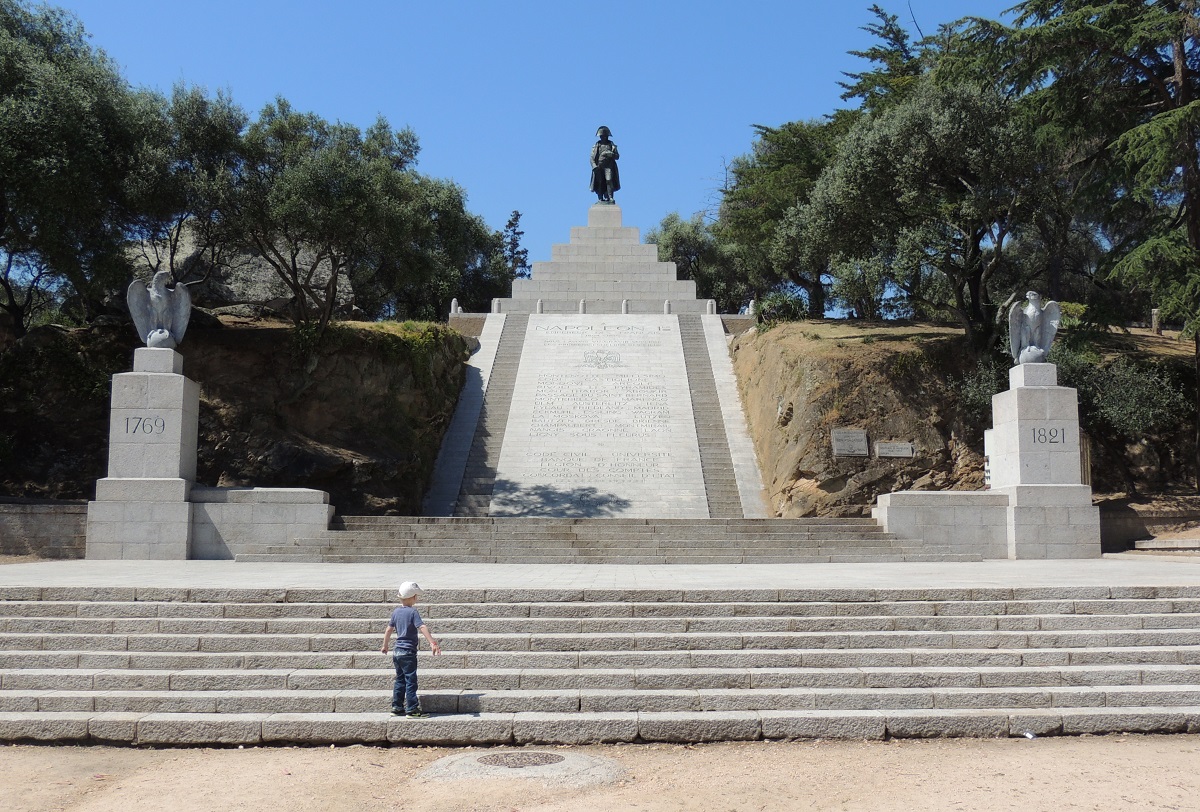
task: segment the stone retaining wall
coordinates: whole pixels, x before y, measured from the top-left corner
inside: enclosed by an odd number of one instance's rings
[[[85,502],[31,502],[0,503],[0,555],[35,555],[51,559],[76,559],[84,557],[86,515],[87,507]]]
[[[0,555],[35,555],[52,559],[84,558],[85,545],[86,502],[23,501],[19,502],[0,502]],[[1133,540],[1148,538],[1173,526],[1191,522],[1200,522],[1200,499],[1195,507],[1153,511],[1134,505],[1102,505],[1100,511],[1102,541],[1105,553],[1131,548]]]

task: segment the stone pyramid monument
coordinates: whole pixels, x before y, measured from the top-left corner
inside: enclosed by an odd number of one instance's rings
[[[481,348],[473,357],[467,384],[441,450],[423,512],[432,516],[530,516],[600,518],[765,518],[761,479],[736,388],[723,325],[712,301],[696,299],[694,282],[677,280],[675,264],[657,261],[657,246],[640,243],[638,229],[623,226],[620,207],[602,203],[590,207],[587,226],[571,228],[570,243],[552,246],[552,261],[533,264],[532,279],[514,281],[512,298],[496,299],[479,332]]]

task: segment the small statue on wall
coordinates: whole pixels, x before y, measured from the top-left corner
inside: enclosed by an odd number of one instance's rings
[[[127,304],[140,338],[146,343],[147,347],[173,349],[181,342],[187,327],[191,312],[191,298],[186,285],[180,283],[171,288],[166,287],[173,276],[170,271],[159,270],[149,284],[134,279],[127,291]]]
[[[597,194],[600,203],[615,203],[614,192],[620,189],[619,171],[616,163],[619,158],[617,147],[610,139],[612,134],[607,126],[601,126],[597,132],[598,140],[591,150],[591,191]]]
[[[1009,312],[1010,340],[1010,351],[1014,361],[1018,364],[1035,363],[1045,363],[1061,320],[1061,311],[1057,302],[1048,301],[1043,305],[1039,294],[1035,291],[1027,291],[1026,296],[1027,301],[1023,308],[1021,302],[1014,303]]]

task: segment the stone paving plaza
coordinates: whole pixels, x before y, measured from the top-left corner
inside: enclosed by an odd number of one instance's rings
[[[1066,586],[1115,587],[1200,586],[1200,557],[1153,557],[1120,554],[1085,561],[1016,561],[777,565],[350,564],[237,563],[226,561],[67,561],[30,563],[0,567],[0,587],[57,587],[62,586],[174,588],[282,589],[394,589],[402,580],[415,580],[427,590],[426,600],[435,602],[438,589],[664,590],[875,589],[880,590],[1006,588]]]

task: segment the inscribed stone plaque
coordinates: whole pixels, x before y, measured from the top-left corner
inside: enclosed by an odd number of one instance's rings
[[[867,433],[863,430],[853,429],[835,429],[830,432],[834,456],[869,456]]]
[[[912,442],[875,442],[876,457],[889,457],[910,458],[914,456],[914,447]]]
[[[672,315],[536,315],[530,315],[499,461],[490,515],[552,515],[704,518],[708,511],[689,388],[677,318]]]

